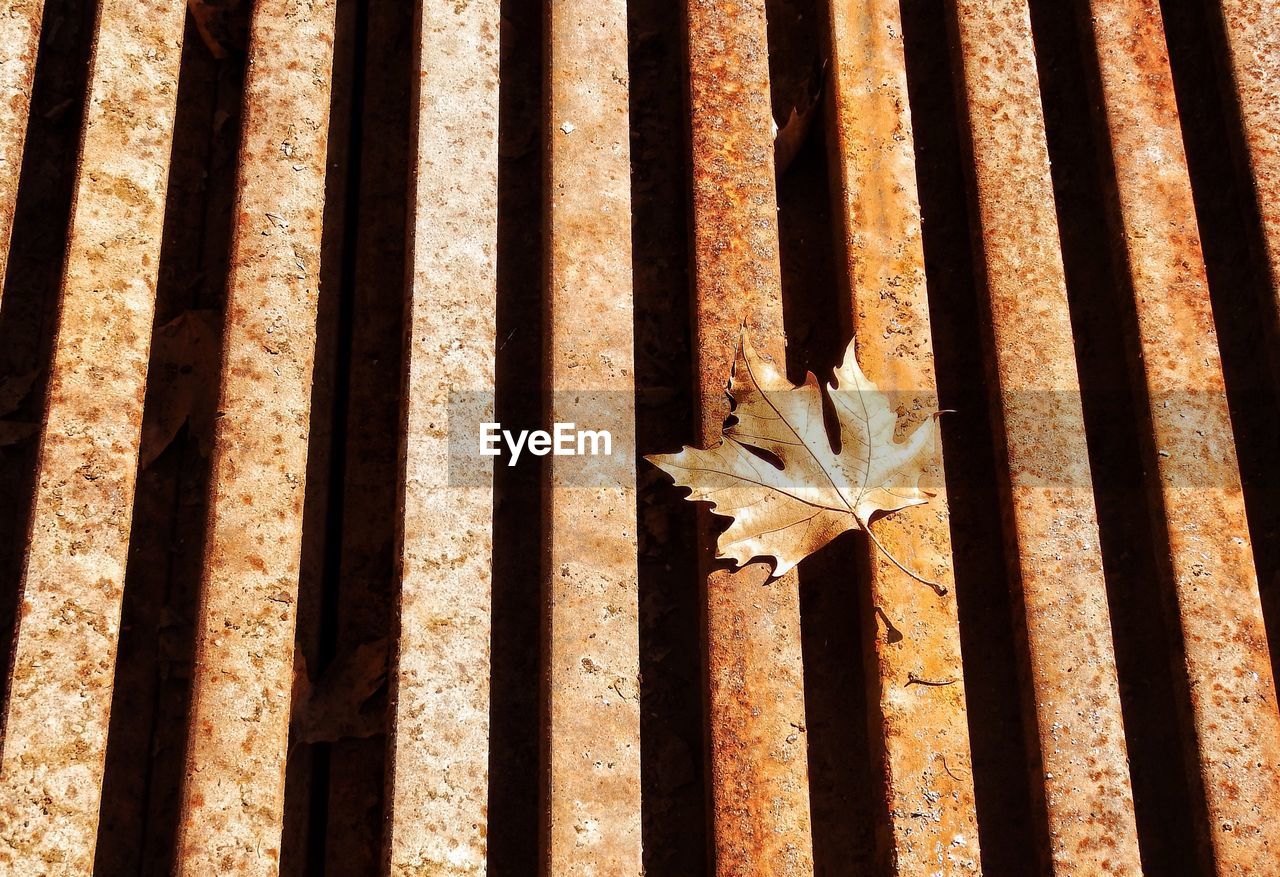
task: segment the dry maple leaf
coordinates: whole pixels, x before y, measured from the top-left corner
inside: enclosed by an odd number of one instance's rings
[[[774,576],[785,574],[801,560],[846,531],[861,528],[892,563],[942,594],[945,588],[912,572],[885,550],[868,526],[872,517],[927,502],[932,494],[918,487],[922,473],[933,457],[936,416],[919,425],[900,443],[894,436],[898,418],[885,395],[860,371],[851,342],[826,392],[811,372],[803,385],[793,386],[773,364],[757,355],[744,331],[728,387],[734,407],[719,444],[706,450],[686,446],[680,453],[645,457],[671,476],[677,485],[690,488],[689,500],[709,502],[714,513],[734,519],[718,539],[717,558],[734,560],[740,567],[755,558],[774,558]],[[837,442],[830,437],[823,403],[830,399]]]

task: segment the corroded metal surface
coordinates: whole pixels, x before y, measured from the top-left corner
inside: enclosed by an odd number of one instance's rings
[[[92,869],[139,444],[175,105],[185,6],[176,0],[104,0],[100,13],[91,67],[88,106],[38,471],[32,528],[29,538],[0,773],[0,870],[13,874],[84,874]]]
[[[689,0],[687,10],[693,197],[695,364],[700,421],[698,440],[703,448],[719,440],[728,405],[725,389],[743,325],[761,354],[781,365],[785,363],[765,12],[763,0]],[[710,553],[703,554],[706,577],[706,658],[714,869],[718,877],[741,877],[765,873],[779,877],[810,875],[813,869],[797,574],[769,581],[769,565],[755,562],[736,572],[711,567]],[[713,516],[700,512],[701,546],[715,544]]]
[[[1054,873],[1137,874],[1141,871],[1130,781],[1078,380],[1028,10],[1025,0],[954,0],[952,22],[958,38],[980,243],[976,257],[985,277],[994,347],[993,356],[1008,475],[1006,523],[1021,591],[1038,750],[1032,759],[1041,774],[1030,779],[1041,791],[1049,832],[1047,856]]]
[[[405,386],[399,642],[394,681],[388,856],[392,875],[485,874],[488,780],[490,615],[493,492],[492,458],[479,457],[467,485],[447,483],[451,392],[467,394],[475,408],[464,419],[476,423],[493,421],[496,285],[499,2],[473,2],[459,9],[446,0],[428,0],[422,7],[416,33],[418,64],[416,135],[410,229],[411,286],[407,308],[407,375]]]
[[[1147,467],[1158,480],[1160,519],[1155,523],[1166,533],[1167,569],[1173,579],[1190,690],[1200,785],[1205,793],[1213,868],[1218,875],[1280,873],[1280,822],[1273,817],[1280,802],[1280,721],[1208,286],[1159,5],[1155,0],[1092,0],[1090,17],[1101,86],[1101,110],[1109,133],[1119,215],[1135,309],[1141,368],[1152,431]]]
[[[632,301],[627,29],[626,0],[567,0],[552,5],[548,20],[547,211],[547,421],[612,432],[612,455],[590,457],[548,456],[546,462],[544,587],[546,678],[544,694],[545,800],[544,865],[546,875],[641,875],[640,707],[633,329]]]
[[[9,0],[0,9],[0,295],[2,295],[24,143],[44,5],[43,0]]]
[[[1274,306],[1272,333],[1273,341],[1280,341],[1280,23],[1275,5],[1267,0],[1219,0],[1208,5],[1220,11],[1223,21],[1227,53],[1242,125],[1247,161],[1252,174],[1257,211],[1261,219]],[[1272,357],[1275,368],[1280,372],[1280,353]]]
[[[859,360],[864,371],[913,424],[931,416],[937,405],[935,376],[901,23],[896,0],[836,0],[831,7],[833,148],[839,179],[848,298]],[[921,480],[938,494],[925,506],[906,509],[872,526],[887,550],[948,590],[941,596],[903,573],[878,551],[871,550],[871,602],[889,617],[900,638],[877,629],[869,656],[869,689],[878,695],[888,789],[889,840],[877,846],[900,874],[974,874],[979,872],[978,834],[952,564],[950,529],[941,460]]]
[[[515,856],[547,874],[641,875],[641,835],[673,822],[670,786],[685,765],[650,728],[642,805],[628,52],[660,50],[626,0],[558,0],[546,8],[546,420],[612,432],[613,454],[545,460],[543,719],[518,746],[491,709],[495,462],[454,445],[479,438],[453,428],[495,420],[500,0],[424,0],[410,35],[408,6],[257,0],[251,47],[210,513],[182,499],[174,531],[207,528],[186,781],[157,749],[158,767],[130,777],[147,792],[122,825],[97,835],[130,521],[165,520],[172,493],[134,491],[165,209],[182,216],[185,196],[167,192],[185,2],[101,0],[46,406],[33,397],[5,426],[44,413],[0,763],[0,873],[87,874],[115,861],[114,831],[146,837],[146,860],[184,873],[276,877],[282,850],[304,869],[370,870],[378,853],[379,737],[345,740],[292,761],[284,798],[311,409],[335,373],[357,401],[345,425],[341,466],[310,467],[347,489],[326,571],[341,581],[331,637],[344,652],[395,633],[383,856],[391,875],[481,875]],[[1189,707],[1186,762],[1196,770],[1176,802],[1139,797],[1149,863],[1161,840],[1149,822],[1174,805],[1201,830],[1202,858],[1185,867],[1222,876],[1280,874],[1280,724],[1200,239],[1158,0],[1077,0],[1102,133],[1102,195],[1114,200],[1136,407],[1151,492],[1155,579],[1172,596]],[[1028,8],[1036,0],[951,0],[1044,873],[1138,875],[1142,870],[1073,341]],[[870,587],[860,597],[873,765],[858,742],[834,756],[883,781],[874,830],[877,872],[977,875],[981,863],[954,586],[950,520],[940,459],[927,481],[940,495],[872,526],[906,564],[947,586],[939,595],[869,549]],[[765,0],[686,0],[698,436],[718,439],[728,408],[724,390],[741,330],[780,365],[785,359]],[[862,368],[917,423],[937,407],[900,8],[895,0],[831,0],[827,133],[844,289]],[[812,827],[798,579],[757,563],[732,573],[711,558],[717,519],[701,513],[710,823],[716,877],[813,877]],[[1237,105],[1280,339],[1280,39],[1269,0],[1206,0]],[[378,116],[409,79],[380,52],[390,39],[416,48],[405,378],[399,437],[394,429],[399,236],[394,172],[353,176],[327,143],[336,13],[382,80],[352,88],[364,113],[350,131],[365,138],[363,168],[384,170],[409,128]],[[0,279],[4,276],[45,3],[0,0]],[[315,351],[323,212],[331,275],[353,285],[350,346]],[[540,740],[542,859],[535,864],[532,780],[524,800],[492,816],[502,759],[517,761]],[[160,696],[140,720],[179,728],[184,672],[129,699],[114,693],[116,713]],[[146,600],[130,648],[154,649],[173,598]],[[158,530],[134,538],[132,564],[169,564],[168,546],[192,545]],[[394,620],[381,603],[397,511],[401,585]],[[783,68],[795,4],[774,5],[775,67]],[[4,338],[26,329],[17,297],[5,299]],[[815,748],[816,791],[832,786],[830,752]],[[821,660],[809,667],[817,706],[832,683]],[[820,821],[818,874],[834,857],[822,835],[848,828]],[[999,855],[1000,819],[984,822],[985,851]],[[309,840],[280,841],[286,810]],[[203,179],[198,155],[173,177]],[[390,456],[398,440],[403,466],[394,483]]]
[[[198,623],[190,732],[178,851],[178,870],[184,874],[276,874],[279,867],[285,758],[290,713],[296,609],[314,348],[335,7],[333,0],[262,0],[255,7],[251,34],[222,377],[213,458],[209,524]]]

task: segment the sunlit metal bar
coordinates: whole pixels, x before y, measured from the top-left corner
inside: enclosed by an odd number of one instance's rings
[[[994,347],[992,353],[1002,431],[996,442],[1006,453],[1009,540],[1024,613],[1034,725],[1033,782],[1040,792],[1048,828],[1047,866],[1056,874],[1102,873],[1137,874],[1141,871],[1135,818],[1082,409],[1027,0],[954,0],[951,19],[958,41],[968,139],[972,152],[973,196],[981,241],[975,258],[984,275]]]
[[[700,412],[699,442],[704,448],[719,441],[728,406],[725,389],[743,326],[759,352],[783,368],[785,362],[765,7],[763,0],[723,3],[712,0],[689,0],[687,7],[693,202],[695,388]],[[758,561],[736,572],[712,568],[709,546],[715,542],[713,518],[700,511],[701,540],[706,581],[706,638],[713,856],[716,877],[743,877],[765,873],[779,877],[810,875],[813,869],[805,723],[798,578],[794,571],[768,584],[769,566]]]
[[[10,0],[0,12],[0,295],[2,295],[26,131],[44,6],[43,0]]]
[[[859,361],[864,372],[913,423],[932,416],[938,405],[900,13],[897,0],[836,0],[831,5],[833,167],[838,168],[837,208],[841,213],[847,289]],[[878,551],[871,551],[871,601],[891,618],[900,640],[878,632],[868,652],[869,689],[877,694],[887,773],[891,840],[882,851],[898,874],[971,874],[979,872],[978,834],[952,564],[950,526],[941,461],[925,475],[925,485],[938,494],[925,506],[905,509],[873,527],[887,550],[948,590],[941,596],[903,573]]]
[[[1273,345],[1280,345],[1280,130],[1276,127],[1280,114],[1280,29],[1275,6],[1267,0],[1220,0],[1209,4],[1221,16],[1230,71],[1234,84],[1234,98],[1238,103],[1247,162],[1253,178],[1253,192],[1262,226],[1274,309],[1272,331]],[[1273,356],[1273,366],[1280,375],[1280,350]]]
[[[251,27],[221,389],[212,464],[210,510],[197,631],[190,728],[177,860],[181,874],[273,875],[278,872],[283,813],[285,757],[290,716],[295,627],[313,367],[335,13],[335,0],[258,0]]]
[[[547,424],[563,423],[613,434],[610,456],[547,456],[546,522],[543,597],[546,602],[544,719],[546,788],[545,874],[642,874],[641,845],[639,654],[633,328],[627,15],[625,0],[565,0],[549,7],[549,101],[544,126],[547,145]]]
[[[1117,223],[1123,234],[1129,282],[1133,292],[1142,379],[1153,432],[1146,463],[1158,486],[1159,529],[1165,533],[1167,569],[1174,583],[1194,723],[1199,785],[1205,795],[1214,871],[1218,874],[1260,874],[1275,869],[1280,848],[1280,820],[1273,818],[1280,801],[1280,721],[1205,268],[1159,4],[1152,0],[1091,0],[1089,10],[1101,88],[1101,114],[1109,132],[1117,195]]]
[[[492,457],[475,457],[460,484],[449,483],[450,443],[480,439],[450,432],[450,424],[494,421],[498,144],[499,1],[472,2],[458,11],[450,0],[425,0],[415,33],[417,59],[416,130],[409,247],[410,289],[406,312],[407,334],[404,414],[403,515],[400,553],[401,585],[398,655],[394,667],[388,847],[391,875],[486,873],[493,477]]]
[[[92,871],[148,363],[185,10],[180,0],[103,0],[95,32],[86,118],[50,380],[50,394],[39,454],[32,528],[29,537],[0,768],[0,870],[12,874],[84,874]]]

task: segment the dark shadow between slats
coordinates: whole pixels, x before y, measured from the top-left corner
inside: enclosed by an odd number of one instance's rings
[[[320,685],[325,673],[338,673],[370,648],[389,654],[398,594],[396,553],[399,506],[399,466],[404,309],[406,293],[406,220],[411,194],[409,190],[413,87],[413,7],[393,0],[377,0],[356,7],[347,196],[337,328],[325,567],[319,621],[318,661],[311,680]],[[365,702],[345,704],[358,733],[325,743],[317,752],[311,799],[311,870],[322,858],[324,874],[374,877],[381,871],[388,715],[385,680]]]
[[[1038,874],[1039,858],[1032,792],[1030,785],[1029,741],[1023,715],[1016,616],[1021,610],[1013,595],[1000,513],[1002,503],[989,381],[982,351],[990,346],[971,249],[975,234],[967,209],[965,154],[957,96],[959,84],[953,66],[946,23],[949,13],[943,0],[905,0],[901,5],[923,227],[923,241],[941,408],[955,410],[941,420],[951,524],[962,652],[983,870],[989,874]]]
[[[542,524],[540,466],[495,466],[494,489],[489,786],[488,873],[494,877],[519,877],[536,872],[539,846],[541,736],[539,706],[542,610],[541,590]],[[540,4],[503,0],[500,59],[497,284],[496,418],[506,430],[541,429],[543,404],[543,154],[543,19]]]
[[[798,566],[809,778],[815,874],[824,877],[888,874],[889,817],[884,804],[883,742],[870,717],[876,708],[875,681],[865,670],[875,665],[871,651],[876,622],[869,598],[865,540],[860,534],[845,534]],[[779,238],[788,377],[799,384],[810,370],[827,382],[844,351],[852,315],[845,313],[836,260],[837,241],[831,214],[832,169],[828,165],[824,117],[820,104],[813,109],[810,126],[795,157],[777,173]],[[794,112],[823,99],[826,4],[820,0],[768,0],[772,111],[779,125],[785,125]]]
[[[684,33],[680,4],[654,0],[636,0],[628,6],[630,89],[633,272],[638,453],[672,453],[693,438],[693,370],[689,300],[691,276],[688,237],[689,174],[685,117]],[[694,509],[656,468],[641,458],[637,460],[640,633],[642,836],[645,873],[654,877],[687,877],[705,872],[708,856],[701,662],[701,608]]]
[[[888,814],[884,807],[883,741],[872,717],[876,707],[876,680],[867,676],[867,668],[876,666],[871,652],[876,622],[870,600],[866,545],[862,534],[845,534],[798,566],[814,866],[819,877],[887,874]],[[779,179],[779,222],[788,363],[791,380],[799,382],[810,369],[827,382],[844,351],[849,315],[844,313],[837,276],[824,121],[819,108],[804,146]]]

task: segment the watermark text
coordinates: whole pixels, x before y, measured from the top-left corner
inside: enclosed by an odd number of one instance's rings
[[[515,466],[524,450],[539,457],[549,454],[559,456],[612,455],[612,434],[607,430],[578,429],[575,423],[555,423],[550,432],[543,430],[503,430],[500,423],[489,422],[480,424],[480,455],[498,457],[504,444],[508,452],[507,466]]]

